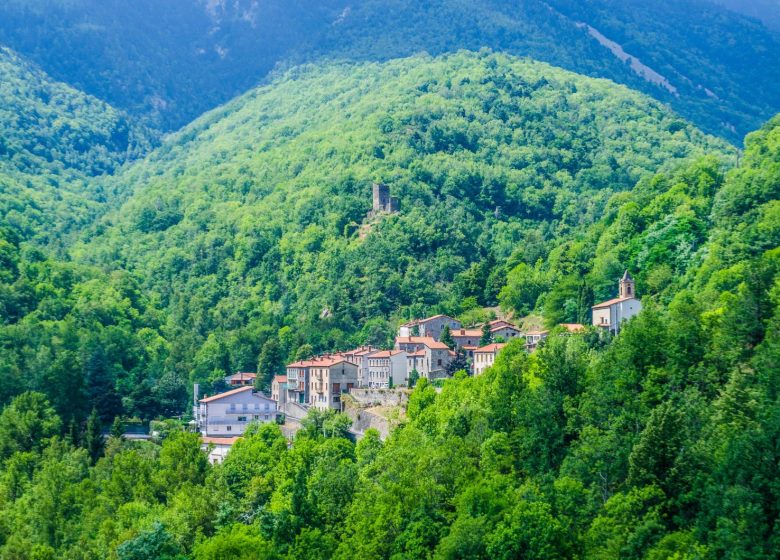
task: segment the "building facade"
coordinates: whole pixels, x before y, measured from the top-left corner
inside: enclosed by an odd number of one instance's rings
[[[507,344],[501,343],[494,343],[479,348],[474,351],[474,359],[473,361],[474,375],[481,375],[485,370],[493,365],[498,354]]]
[[[333,357],[323,357],[312,362],[313,365],[309,368],[309,385],[310,405],[323,410],[328,409],[342,410],[341,401],[342,395],[357,387],[358,366],[341,357],[335,356]]]
[[[378,351],[367,356],[368,367],[367,374],[367,387],[372,388],[386,389],[398,386],[407,385],[409,372],[406,352],[401,350],[389,350],[387,351]]]
[[[637,315],[642,309],[642,305],[640,300],[636,298],[635,282],[627,270],[619,282],[619,293],[618,297],[598,304],[592,307],[592,322],[594,326],[608,330],[614,333],[619,332],[622,323],[627,320]]]
[[[446,315],[437,315],[424,319],[420,319],[412,321],[401,326],[398,333],[399,337],[406,337],[415,336],[432,338],[439,342],[441,333],[445,325],[449,325],[451,331],[462,328],[460,321]]]
[[[233,437],[242,435],[249,424],[253,422],[272,422],[276,420],[277,402],[254,390],[250,385],[209,397],[199,399],[196,411],[196,420],[198,428],[203,436],[212,437]]]
[[[446,377],[447,373],[447,368],[452,360],[453,356],[448,346],[430,337],[399,337],[396,338],[395,349],[414,355],[414,368],[408,369],[407,378],[412,369],[417,369],[419,376],[430,380]],[[418,353],[422,353],[422,358],[418,357]],[[407,363],[409,363],[409,357],[407,357]]]

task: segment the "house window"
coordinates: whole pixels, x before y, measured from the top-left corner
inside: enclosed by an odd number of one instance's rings
[[[238,419],[239,422],[246,422],[247,420],[247,416],[239,416]]]
[[[226,431],[230,432],[231,430],[232,432],[232,426],[229,425],[226,427]]]
[[[229,409],[231,412],[235,411],[236,407],[235,408],[235,403],[231,403],[229,407]]]
[[[441,366],[442,364],[442,360],[440,359],[438,359],[438,361],[437,365]]]
[[[247,411],[248,409],[248,405],[247,403],[243,403],[242,405],[242,409],[243,411]]]
[[[255,420],[259,420],[260,416],[256,414],[256,415],[253,416],[254,421]]]

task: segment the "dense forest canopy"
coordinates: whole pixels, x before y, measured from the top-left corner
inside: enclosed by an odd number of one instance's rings
[[[0,4],[0,560],[98,560],[501,559],[772,560],[780,554],[780,114],[760,125],[780,108],[780,41],[770,0],[747,6],[728,0],[519,0],[359,0],[158,0],[8,0]],[[406,406],[387,413],[387,437],[368,429],[356,444],[349,415],[314,409],[300,422],[251,424],[220,464],[211,464],[191,420],[192,383],[210,395],[225,388],[227,374],[258,371],[253,396],[291,361],[362,344],[388,347],[402,321],[445,312],[472,326],[500,316],[551,332],[533,353],[515,338],[481,376],[453,370],[434,384],[417,376]],[[616,333],[570,323],[590,323],[592,304],[615,296],[616,280],[630,270],[644,309]],[[384,182],[399,202],[399,211],[371,212],[371,187]],[[149,441],[127,440],[126,424],[152,426]]]
[[[738,144],[744,135],[780,109],[780,37],[759,22],[723,8],[717,0],[586,0],[493,0],[463,1],[358,0],[234,1],[188,0],[8,0],[0,4],[0,44],[6,44],[41,65],[51,75],[131,113],[164,130],[177,129],[199,115],[261,82],[277,66],[321,59],[384,60],[426,52],[435,54],[483,47],[540,60],[590,76],[607,78],[653,95],[705,130]],[[645,79],[599,41],[583,24],[590,26],[671,83],[671,90]]]
[[[518,342],[511,343],[485,375],[447,380],[440,394],[423,380],[409,400],[408,418],[384,443],[371,431],[356,445],[349,441],[341,414],[311,414],[290,448],[276,425],[252,428],[219,466],[209,466],[197,436],[168,426],[161,430],[162,444],[123,441],[117,432],[102,447],[93,429],[69,431],[43,394],[22,393],[1,414],[0,549],[6,558],[229,559],[369,558],[690,559],[773,559],[780,553],[777,466],[780,459],[780,367],[780,233],[777,201],[780,194],[780,116],[748,138],[745,156],[737,168],[727,172],[711,157],[677,167],[612,198],[611,211],[584,233],[608,253],[635,260],[652,237],[665,239],[652,261],[633,261],[647,277],[667,266],[687,284],[664,284],[655,297],[645,298],[647,308],[610,342],[592,333],[573,335],[555,330],[543,348],[529,356]],[[678,260],[679,245],[697,234],[698,224],[709,230],[683,262]],[[596,270],[600,255],[594,255],[583,270]]]
[[[72,251],[78,258],[110,270],[125,269],[141,277],[150,296],[168,311],[171,342],[179,346],[180,368],[201,384],[219,380],[230,372],[254,368],[264,346],[281,347],[280,357],[291,358],[302,343],[322,352],[362,343],[388,344],[398,320],[438,311],[459,314],[497,303],[509,265],[546,259],[554,244],[601,220],[612,194],[630,189],[641,177],[708,153],[732,164],[736,160],[726,144],[706,136],[648,98],[605,81],[588,79],[541,64],[485,52],[405,59],[382,64],[313,66],[300,68],[206,116],[167,141],[147,159],[114,177],[109,187],[119,193],[132,193],[126,203],[99,224],[97,234]],[[368,221],[372,181],[385,181],[400,199],[402,212]],[[613,292],[613,268],[603,270],[595,290],[581,302],[584,307]]]
[[[83,228],[95,218],[106,199],[98,186],[88,182],[91,178],[113,172],[124,163],[143,155],[152,145],[154,136],[145,129],[134,124],[127,116],[95,98],[53,80],[38,68],[7,49],[0,48],[0,211],[6,224],[13,226],[24,238],[33,239],[42,244],[55,244],[62,241],[62,236],[76,225]]]

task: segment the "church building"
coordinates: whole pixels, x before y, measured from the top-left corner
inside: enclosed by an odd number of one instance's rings
[[[615,333],[619,332],[621,323],[638,314],[642,308],[641,302],[636,296],[635,282],[627,270],[619,282],[619,297],[598,304],[592,307],[592,317],[593,325],[598,327],[607,329]]]

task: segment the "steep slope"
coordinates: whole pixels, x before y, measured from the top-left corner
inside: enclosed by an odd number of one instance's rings
[[[102,196],[97,186],[87,184],[86,179],[112,172],[123,163],[140,155],[151,147],[150,135],[142,129],[135,126],[125,115],[98,100],[55,81],[8,49],[0,48],[0,195],[0,214],[5,222],[14,226],[26,237],[45,242],[56,238],[59,233],[74,225],[85,226]]]
[[[645,92],[669,105],[705,130],[736,142],[780,109],[780,39],[757,21],[743,17],[709,0],[656,0],[652,2],[637,0],[476,0],[435,0],[424,2],[405,0],[298,0],[294,2],[242,0],[144,0],[133,2],[118,0],[11,0],[0,4],[0,40],[30,57],[56,77],[171,131],[260,82],[277,63],[312,61],[318,57],[381,61],[425,51],[432,54],[485,47],[545,61],[586,75],[608,78]]]
[[[195,346],[181,355],[196,353],[208,336],[195,375],[209,375],[216,369],[253,367],[261,346],[287,325],[281,345],[289,348],[297,339],[325,349],[364,340],[385,341],[393,328],[386,318],[441,308],[454,313],[477,304],[493,304],[503,281],[501,264],[518,245],[565,235],[599,219],[608,198],[616,191],[628,189],[643,175],[707,151],[726,156],[725,145],[704,135],[650,99],[605,81],[588,79],[547,66],[500,55],[462,53],[439,58],[415,57],[387,63],[300,68],[214,112],[177,134],[144,162],[125,171],[112,185],[118,191],[133,194],[123,207],[99,228],[102,233],[75,253],[100,264],[141,272],[163,306],[170,308],[176,327],[198,339],[181,338]],[[400,199],[401,212],[369,223],[371,181],[385,181]]]

